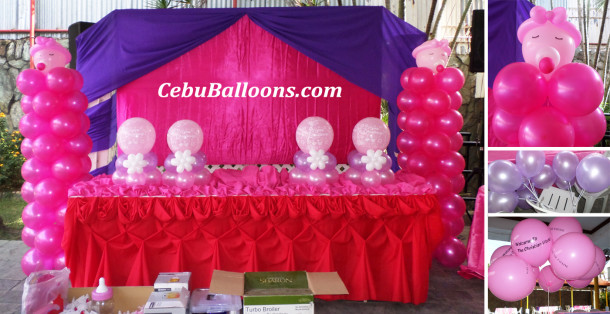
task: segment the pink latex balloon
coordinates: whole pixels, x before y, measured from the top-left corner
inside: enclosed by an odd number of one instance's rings
[[[491,123],[491,127],[496,137],[503,142],[507,144],[518,142],[518,136],[519,128],[523,120],[523,116],[517,115],[512,114],[500,109],[497,109],[494,114]]]
[[[513,229],[511,236],[511,246],[515,255],[522,259],[530,265],[535,266],[540,266],[548,260],[553,242],[551,237],[551,233],[547,225],[538,219],[529,218],[519,222]]]
[[[74,90],[80,91],[82,88],[84,84],[84,80],[81,74],[77,71],[71,71],[71,72],[74,77]]]
[[[558,217],[554,218],[548,226],[551,232],[552,240],[555,241],[565,234],[573,232],[582,233],[582,228],[579,222],[576,218],[572,217]]]
[[[442,240],[437,247],[433,253],[434,258],[444,267],[453,268],[460,266],[464,262],[466,258],[466,248],[461,241],[454,237],[450,237]]]
[[[82,113],[78,115],[80,116],[81,133],[86,133],[89,131],[90,125],[90,120],[88,116],[86,114]]]
[[[335,183],[339,181],[339,173],[334,169],[332,169],[328,171],[325,171],[326,182],[327,184],[331,184]],[[382,184],[383,182],[383,176],[382,178]]]
[[[439,166],[440,166],[437,170],[442,173],[450,177],[456,176],[462,173],[465,167],[465,161],[463,157],[459,152],[453,151],[454,152],[449,152],[441,156],[438,162]]]
[[[460,90],[463,86],[465,82],[465,78],[463,73],[459,69],[450,67],[441,72],[436,75],[436,83],[439,88],[447,92],[455,92]]]
[[[557,277],[552,271],[552,270],[549,264],[541,270],[538,276],[538,281],[540,286],[542,290],[552,293],[560,290],[564,284],[564,280]]]
[[[363,186],[368,187],[377,187],[382,184],[381,183],[381,177],[378,171],[374,170],[375,171],[364,171],[361,175],[361,182]]]
[[[466,211],[466,206],[465,202],[462,197],[457,194],[450,194],[440,197],[439,198],[439,204],[441,211],[442,216],[452,217],[452,219],[461,219]]]
[[[591,268],[595,259],[595,247],[592,241],[585,235],[581,233],[567,233],[559,238],[553,243],[549,261],[553,271],[557,277],[567,280],[576,280],[582,278]]]
[[[504,67],[497,75],[493,85],[493,95],[495,103],[498,109],[501,109],[515,115],[524,115],[540,107],[546,102],[548,93],[547,84],[542,74],[537,68],[527,63],[518,62],[512,63]]]
[[[124,185],[127,183],[125,182],[127,174],[124,172],[115,171],[112,175],[112,181],[114,185]],[[117,169],[118,171],[118,168]]]
[[[451,143],[449,137],[443,133],[439,132],[433,132],[426,135],[423,139],[422,144],[422,148],[425,153],[433,157],[437,157],[445,154],[449,152],[450,147]]]
[[[54,255],[58,253],[61,249],[61,243],[63,236],[63,228],[58,226],[52,225],[43,229],[36,235],[35,242],[35,247],[42,253],[46,255]]]
[[[46,162],[52,162],[59,158],[64,152],[65,145],[64,141],[57,137],[53,135],[49,134],[45,134],[36,138],[33,144],[33,153],[35,157],[40,159]]]
[[[412,68],[407,68],[401,75],[400,82],[403,89],[407,89],[408,87],[408,83],[409,77],[411,73],[415,68],[416,67],[410,67]]]
[[[310,171],[307,175],[307,181],[306,183],[312,186],[321,186],[326,184],[326,176],[325,171],[318,169],[316,170]]]
[[[34,230],[40,230],[47,226],[52,225],[55,219],[55,215],[52,208],[48,208],[41,205],[36,202],[34,202],[26,205],[23,210],[22,215],[22,219],[25,226]]]
[[[51,169],[51,165],[47,163],[42,161],[38,158],[31,158],[33,159],[26,160],[22,166],[21,171],[22,177],[27,181],[35,184],[48,177],[52,175]]]
[[[125,178],[125,183],[127,186],[131,186],[146,185],[147,176],[143,173],[134,173],[132,174],[128,174]]]
[[[449,145],[450,150],[455,151],[456,151],[460,150],[463,145],[463,137],[461,133],[457,132],[452,135],[449,136],[450,142],[450,147]]]
[[[73,91],[66,94],[62,100],[62,105],[67,109],[74,112],[79,113],[83,112],[87,109],[88,105],[88,100],[86,96],[82,92],[78,91]]]
[[[194,184],[195,179],[193,174],[189,172],[183,171],[185,172],[179,173],[176,176],[175,185],[180,188],[183,189],[187,189],[191,188]]]
[[[586,287],[590,284],[593,279],[594,278],[589,278],[587,279],[568,280],[567,279],[567,283],[572,287],[577,289],[581,289]]]
[[[68,195],[68,190],[66,185],[62,182],[52,177],[41,181],[35,186],[34,191],[35,200],[44,206],[49,207],[54,207],[62,203],[67,199]]]
[[[436,89],[424,95],[423,99],[424,109],[429,113],[434,116],[443,115],[446,111],[450,109],[451,103],[451,99],[449,95],[445,92],[441,90]]]
[[[551,69],[557,69],[572,62],[577,44],[569,33],[550,22],[546,21],[538,26],[529,28],[523,35],[522,47],[522,51],[525,62],[539,68],[544,58],[550,59],[550,63]],[[556,39],[561,37],[561,40]]]
[[[35,201],[34,190],[35,186],[33,183],[25,181],[21,188],[21,195],[24,201],[28,203],[31,203]]]
[[[67,183],[75,182],[85,173],[90,169],[90,164],[88,168],[84,168],[80,158],[73,155],[68,155],[66,154],[58,159],[52,166],[52,172],[55,177]],[[86,156],[87,160],[89,160],[89,156]]]
[[[458,91],[450,93],[449,94],[451,100],[451,103],[450,108],[456,110],[458,110],[462,105],[462,101],[463,101],[461,93]]]
[[[37,249],[33,248],[26,252],[22,258],[21,263],[21,267],[24,273],[28,276],[31,272],[47,269],[44,264],[44,263],[41,259],[41,253]]]
[[[398,108],[402,111],[408,112],[421,106],[421,101],[420,96],[411,90],[404,90],[399,93],[397,98],[397,102]]]
[[[368,150],[385,150],[390,142],[390,132],[388,127],[381,119],[369,117],[361,120],[356,124],[353,130],[352,139],[355,147],[361,154],[366,154]]]
[[[42,91],[34,96],[32,103],[33,109],[38,115],[44,118],[49,119],[63,111],[63,109],[60,105],[60,100],[56,94],[50,91]]]
[[[65,260],[65,252],[61,251],[55,255],[53,261],[53,269],[58,270],[60,270],[66,267]]]
[[[414,135],[407,131],[400,133],[397,138],[397,146],[401,152],[408,153],[413,152],[420,149],[421,148],[420,143],[420,138]]]
[[[33,111],[32,103],[33,99],[33,96],[29,95],[23,95],[20,101],[20,103],[22,110],[24,114],[27,114]]]
[[[497,297],[502,300],[509,302],[517,301],[526,297],[532,292],[536,284],[536,274],[528,264],[517,256],[505,256],[499,258],[489,267],[488,274],[488,286],[491,292]]]
[[[66,149],[68,153],[71,153],[77,155],[85,155],[90,153],[92,148],[92,141],[90,137],[86,134],[81,134],[67,141]]]
[[[69,111],[57,114],[53,117],[50,124],[52,132],[57,136],[61,138],[68,139],[74,137],[80,133],[82,128],[81,123],[81,115],[76,113]]]
[[[406,131],[407,131],[408,127],[407,123],[409,115],[407,112],[402,111],[398,114],[397,119],[397,125],[401,130]]]
[[[32,112],[22,117],[19,124],[19,128],[23,136],[28,137],[26,138],[34,139],[46,133],[50,132],[50,126],[49,122],[33,112]]]
[[[604,113],[601,108],[597,108],[591,113],[585,116],[571,117],[570,122],[574,130],[575,137],[574,146],[577,147],[586,147],[593,146],[601,141],[605,134],[607,126],[606,117],[605,119]]]
[[[354,184],[359,185],[361,184],[361,172],[353,168],[349,168],[345,173],[345,177],[349,180]],[[294,171],[293,169],[291,172]]]
[[[603,99],[604,93],[604,84],[599,74],[591,67],[587,65],[579,63],[570,63],[557,69],[552,76],[548,84],[550,104],[559,110],[567,116],[583,116],[589,114],[598,108]]]
[[[463,118],[461,114],[456,110],[450,109],[445,113],[438,117],[436,121],[436,130],[444,133],[448,135],[452,135],[460,131],[463,125]]]
[[[575,139],[574,129],[570,124],[568,119],[560,112],[552,107],[542,107],[532,112],[525,117],[520,125],[518,137],[520,146],[529,147],[570,147],[574,145]]]
[[[167,171],[162,174],[162,181],[164,185],[173,186],[177,185],[176,184],[176,180],[177,172]]]
[[[20,150],[23,156],[27,159],[31,159],[33,156],[33,149],[32,151],[33,140],[30,138],[24,138],[22,141],[20,148]]]
[[[64,205],[60,205],[55,214],[55,223],[60,226],[63,227],[65,224],[65,216],[67,209],[67,204],[62,204]]]
[[[162,173],[156,169],[151,169],[144,172],[146,179],[146,185],[154,186],[158,186],[162,184]],[[205,172],[209,175],[205,177],[204,170],[199,173],[195,174],[195,184],[201,185],[208,182],[210,177],[209,173],[206,169]]]
[[[415,68],[410,72],[407,87],[406,89],[411,90],[418,93],[426,93],[434,87],[435,83],[434,72],[430,69],[422,67],[417,67],[419,68]]]
[[[91,171],[92,166],[92,162],[90,157],[88,156],[82,156],[80,157],[81,173],[81,180],[83,177],[87,177],[87,172]]]
[[[597,246],[595,246],[595,256],[593,264],[587,273],[586,273],[580,278],[583,279],[590,279],[598,276],[604,269],[606,262],[605,254],[604,253],[602,249]]]
[[[409,155],[408,158],[406,170],[407,170],[411,173],[426,177],[434,171],[435,171],[437,167],[436,162],[427,155],[421,151],[416,151]]]
[[[332,127],[328,121],[321,117],[313,116],[305,119],[298,124],[296,132],[296,140],[299,147],[303,152],[308,153],[312,150],[318,151],[319,150],[328,151],[332,144],[334,136],[334,132]]]
[[[135,117],[137,118],[130,118],[122,123],[117,132],[117,143],[121,150],[126,154],[148,153],[152,148],[155,142],[156,134],[154,127],[150,122],[143,118]]]
[[[77,89],[75,77],[71,72],[74,70],[62,67],[58,67],[50,70],[47,74],[47,85],[50,90],[61,93]]]
[[[463,231],[465,224],[463,219],[454,219],[451,217],[446,216],[442,216],[441,218],[444,229],[444,237],[456,237]]]
[[[46,89],[46,82],[45,77],[43,73],[37,70],[33,69],[26,69],[21,72],[17,77],[16,85],[19,90],[25,95],[34,95],[45,89]]]
[[[395,176],[394,172],[390,169],[385,169],[387,170],[381,170],[379,173],[379,175],[381,179],[381,183],[382,185],[391,184],[395,183]]]
[[[436,190],[436,195],[439,197],[450,195],[452,187],[449,178],[445,175],[440,173],[436,173],[431,175],[427,178],[427,182]]]
[[[404,170],[407,170],[408,164],[408,155],[405,153],[399,153],[397,157],[397,163],[400,168]]]
[[[422,135],[428,132],[429,126],[431,123],[431,119],[429,115],[422,109],[415,109],[407,114],[407,119],[405,125],[405,129],[411,133],[415,135]]]
[[[490,260],[490,265],[492,264],[498,259],[504,256],[510,256],[514,255],[514,251],[513,253],[512,248],[510,245],[505,245],[496,249],[492,254]]]
[[[22,240],[28,247],[33,248],[35,244],[35,238],[37,233],[38,232],[26,226],[22,229],[21,238]]]
[[[451,185],[451,189],[452,193],[456,193],[457,194],[461,192],[464,188],[465,184],[465,179],[463,175],[464,174],[459,174],[459,175],[451,177],[450,180]]]

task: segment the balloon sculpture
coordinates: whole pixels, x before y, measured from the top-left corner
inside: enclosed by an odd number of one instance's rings
[[[560,151],[554,157],[551,165],[545,163],[545,154],[541,151],[520,151],[516,153],[515,163],[505,160],[497,160],[490,163],[488,167],[489,196],[488,201],[488,212],[492,213],[505,212],[513,212],[517,206],[523,209],[531,208],[526,199],[538,204],[539,200],[536,189],[545,189],[554,185],[561,189],[570,191],[576,183],[584,193],[598,193],[610,187],[610,177],[606,174],[610,172],[610,159],[598,153],[592,153],[586,156],[581,161],[572,151]],[[580,198],[573,198],[573,204],[577,204]]]
[[[490,291],[497,297],[508,302],[516,301],[524,298],[532,292],[536,285],[536,279],[542,290],[550,293],[558,291],[563,285],[565,280],[574,288],[584,288],[597,276],[603,271],[606,262],[603,250],[594,245],[590,238],[582,233],[582,229],[578,220],[572,217],[556,217],[548,226],[543,222],[532,218],[523,220],[514,227],[511,234],[511,245],[498,248],[492,255],[488,272],[488,282]],[[547,262],[551,263],[539,270],[540,266]]]
[[[398,125],[403,131],[397,136],[397,145],[399,149],[398,163],[402,170],[422,176],[436,189],[440,204],[445,228],[445,238],[437,248],[434,255],[441,264],[448,267],[457,267],[466,259],[466,249],[462,243],[455,238],[462,230],[464,225],[463,218],[466,208],[464,200],[457,194],[463,189],[465,182],[462,172],[465,167],[465,160],[458,151],[462,147],[463,139],[459,132],[463,125],[463,118],[457,110],[462,105],[462,98],[459,91],[465,82],[464,74],[457,68],[445,68],[451,50],[447,40],[429,40],[412,51],[418,67],[406,69],[401,77],[401,84],[404,89],[398,96],[397,102],[401,111],[398,116]]]
[[[498,74],[493,85],[493,97],[496,109],[491,120],[491,127],[496,137],[508,146],[538,146],[542,147],[561,146],[593,146],[603,138],[606,128],[606,122],[603,111],[599,107],[604,95],[603,81],[597,72],[586,64],[572,63],[575,51],[581,40],[581,35],[576,26],[567,21],[566,8],[558,7],[549,12],[539,5],[530,10],[530,18],[519,27],[517,37],[522,44],[522,51],[525,62],[518,62],[507,65]]]
[[[22,143],[21,150],[26,160],[21,170],[25,182],[22,187],[22,197],[28,203],[23,210],[22,217],[25,226],[22,232],[22,239],[31,249],[22,257],[21,266],[26,275],[34,271],[48,269],[60,269],[65,267],[65,257],[61,247],[65,211],[69,187],[76,182],[88,178],[91,164],[88,154],[92,147],[92,142],[87,133],[90,123],[85,111],[88,105],[88,99],[80,90],[83,85],[83,78],[77,71],[63,67],[71,60],[70,52],[51,38],[37,37],[34,45],[30,50],[36,69],[23,70],[17,78],[17,86],[24,96],[20,102],[25,115],[20,122],[19,127],[25,138]]]
[[[172,153],[167,156],[164,163],[165,171],[163,174],[163,183],[172,186],[176,186],[182,189],[187,189],[195,185],[203,185],[207,183],[211,180],[211,173],[205,168],[206,162],[206,155],[200,151],[203,143],[203,132],[200,126],[195,122],[191,120],[181,120],[174,123],[169,129],[167,135],[167,142]]]
[[[142,185],[161,185],[161,173],[157,168],[157,155],[150,151],[154,145],[156,136],[155,130],[152,124],[144,118],[130,118],[122,123],[117,132],[117,144],[124,154],[120,155],[115,162],[116,170],[113,174],[112,179],[114,184],[124,184],[129,186]]]
[[[375,187],[384,184],[393,184],[395,176],[391,168],[392,163],[390,158],[384,151],[389,143],[390,139],[390,131],[383,121],[377,118],[368,117],[363,119],[356,124],[353,130],[352,139],[356,150],[351,151],[348,155],[348,163],[350,167],[346,172],[346,177],[356,184],[361,184],[366,187]]]
[[[335,156],[328,151],[333,142],[334,132],[331,125],[323,118],[314,116],[304,119],[298,126],[296,132],[296,139],[300,150],[296,152],[293,159],[295,166],[290,172],[290,182],[296,184],[308,184],[313,186],[317,186],[334,183],[338,181],[339,175],[336,169],[337,161]]]

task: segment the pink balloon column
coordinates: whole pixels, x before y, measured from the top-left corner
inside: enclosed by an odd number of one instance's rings
[[[337,161],[335,156],[328,151],[333,142],[334,132],[331,125],[323,118],[314,116],[304,119],[298,126],[296,132],[296,140],[300,150],[296,152],[293,159],[295,166],[290,172],[290,182],[296,184],[306,184],[316,186],[338,182],[339,175],[336,169]]]
[[[536,279],[542,289],[548,292],[558,291],[566,280],[572,287],[579,288],[587,286],[594,278],[602,272],[606,261],[603,251],[598,247],[583,233],[579,221],[572,217],[559,217],[552,220],[549,226],[536,219],[526,219],[518,223],[513,229],[511,235],[511,245],[499,248],[492,256],[488,280],[490,290],[496,297],[509,302],[523,299],[532,292],[536,284]],[[550,265],[546,266],[539,271],[539,267],[549,261]]]
[[[26,159],[21,171],[25,182],[22,188],[22,197],[28,203],[21,214],[25,226],[22,232],[22,239],[31,249],[24,255],[21,264],[23,270],[27,275],[34,271],[49,269],[60,269],[65,267],[64,253],[61,247],[64,219],[69,187],[76,182],[88,178],[91,162],[88,156],[92,146],[91,140],[86,133],[90,125],[89,119],[84,112],[88,105],[88,100],[80,90],[83,85],[83,78],[77,71],[63,67],[70,61],[71,57],[68,51],[51,38],[37,37],[36,43],[31,50],[32,58],[37,69],[28,69],[20,73],[17,79],[17,86],[24,95],[20,103],[25,116],[21,119],[19,127],[25,138],[22,143],[21,150]]]
[[[167,142],[172,153],[167,156],[164,163],[165,171],[163,174],[163,183],[167,185],[176,186],[182,189],[187,189],[195,185],[203,185],[208,183],[211,178],[211,173],[205,168],[206,160],[206,155],[199,151],[203,143],[203,132],[200,126],[195,122],[191,120],[179,120],[172,125],[168,131],[167,136]]]
[[[346,177],[356,184],[361,184],[366,187],[375,187],[384,184],[390,184],[394,182],[394,174],[391,168],[392,163],[390,158],[384,151],[389,143],[390,139],[390,131],[383,121],[377,118],[368,117],[363,119],[356,124],[353,130],[352,137],[353,142],[356,149],[348,154],[348,162],[350,167],[346,172]]]
[[[462,231],[464,224],[462,219],[466,209],[465,201],[457,194],[463,189],[465,182],[462,172],[465,166],[465,160],[458,151],[462,147],[463,139],[459,132],[463,125],[463,118],[457,110],[462,105],[462,98],[459,91],[464,83],[465,79],[461,71],[455,68],[445,68],[450,51],[447,40],[430,40],[419,46],[413,51],[418,67],[408,69],[402,74],[401,83],[404,89],[398,96],[397,103],[401,111],[398,116],[398,125],[403,131],[397,136],[397,145],[399,149],[398,163],[402,170],[422,176],[436,189],[442,213],[445,230],[445,240],[441,242],[434,255],[441,264],[448,267],[458,267],[466,258],[466,249],[455,237]]]
[[[155,130],[152,124],[144,118],[130,118],[122,123],[117,132],[117,143],[123,154],[118,157],[115,164],[117,169],[113,174],[112,179],[114,184],[131,186],[140,185],[161,185],[161,173],[157,168],[157,155],[150,151],[154,145],[156,136]]]
[[[581,35],[576,26],[567,21],[566,9],[559,7],[547,12],[543,7],[537,6],[530,11],[531,18],[525,21],[518,29],[518,38],[522,44],[522,51],[525,62],[517,62],[508,65],[499,72],[493,84],[493,96],[497,107],[491,121],[491,128],[498,139],[508,146],[539,146],[543,147],[560,146],[593,146],[603,138],[606,128],[606,122],[603,112],[599,107],[604,95],[603,81],[597,72],[586,64],[572,63],[575,51],[581,40]]]

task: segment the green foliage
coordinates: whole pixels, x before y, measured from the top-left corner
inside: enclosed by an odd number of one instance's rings
[[[21,231],[24,227],[21,214],[26,204],[18,193],[0,193],[0,221],[3,223],[0,227],[0,239],[5,240],[17,240],[21,239]]]
[[[387,125],[388,124],[389,114],[388,104],[387,100],[382,100],[381,103],[381,118],[383,122]]]
[[[24,181],[21,176],[21,167],[26,160],[20,152],[20,147],[23,137],[19,131],[10,132],[7,127],[6,117],[4,113],[0,113],[0,192],[13,191],[19,190]]]

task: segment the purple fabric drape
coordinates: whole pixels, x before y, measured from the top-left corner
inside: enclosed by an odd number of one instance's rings
[[[489,27],[488,36],[489,40],[488,53],[488,85],[491,89],[496,76],[503,67],[510,63],[523,61],[521,44],[517,38],[517,30],[521,23],[529,18],[529,12],[534,5],[526,0],[490,0],[488,6],[488,20]]]
[[[77,67],[85,79],[84,93],[93,100],[155,69],[203,43],[226,29],[246,14],[258,25],[281,40],[355,84],[389,101],[389,125],[393,139],[387,151],[391,157],[397,152],[395,137],[399,132],[396,122],[397,113],[396,98],[401,89],[399,79],[402,72],[407,68],[415,66],[415,61],[411,56],[411,51],[426,39],[426,35],[412,26],[399,19],[382,7],[311,7],[305,8],[194,9],[172,10],[121,10],[113,11],[77,38]],[[106,125],[114,134],[117,129],[110,124]]]
[[[93,141],[92,152],[99,151],[107,149],[113,145],[116,140],[116,131],[117,127],[116,122],[116,95],[113,95],[111,98],[96,105],[86,110],[86,113],[89,117],[91,125],[87,133]]]

